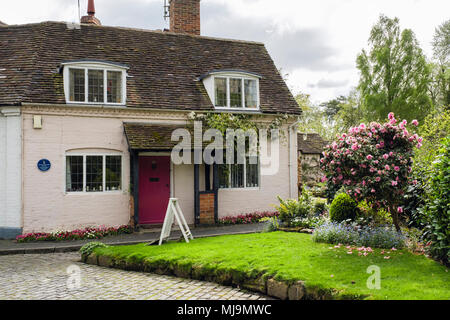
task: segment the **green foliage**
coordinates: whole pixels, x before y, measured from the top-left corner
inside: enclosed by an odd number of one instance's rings
[[[86,256],[90,255],[93,251],[94,249],[99,248],[105,248],[110,246],[100,242],[89,242],[81,247],[79,251],[81,254]]]
[[[313,206],[311,193],[304,188],[298,200],[292,199],[283,200],[280,196],[277,197],[280,203],[279,205],[275,207],[279,213],[279,219],[283,222],[288,226],[292,226],[292,223],[295,218],[305,218],[310,215],[313,211]]]
[[[414,171],[422,172],[427,175],[431,173],[433,165],[432,164],[436,158],[442,141],[446,136],[450,134],[450,112],[439,112],[435,111],[427,116],[419,129],[419,134],[423,139],[422,148],[415,151],[414,158]]]
[[[266,232],[273,232],[278,230],[279,228],[279,223],[277,215],[272,217],[266,217],[261,219],[260,222],[267,222],[266,226],[264,230]]]
[[[339,222],[350,219],[354,221],[357,216],[358,211],[357,204],[347,193],[341,193],[336,195],[330,206],[330,219],[333,221]]]
[[[319,215],[322,214],[327,211],[327,200],[322,198],[314,198],[313,205],[313,211],[315,215]]]
[[[435,32],[432,43],[434,56],[436,59],[442,63],[448,62],[450,55],[450,19],[449,19],[435,29]]]
[[[381,14],[377,24],[372,28],[369,40],[369,51],[364,50],[357,56],[357,67],[361,74],[358,88],[361,92],[364,110],[367,118],[371,120],[379,120],[385,118],[389,112],[393,112],[401,118],[410,121],[414,119],[422,120],[431,110],[431,101],[428,95],[428,87],[430,80],[430,71],[424,55],[413,32],[409,29],[400,30],[398,18],[391,19]]]
[[[392,224],[392,218],[389,213],[383,208],[379,209],[375,209],[374,206],[369,205],[364,199],[363,201],[359,202],[357,208],[358,206],[358,212],[357,216],[360,221],[363,220],[365,224],[370,224],[381,225]]]
[[[425,229],[424,238],[429,241],[429,245],[428,249],[431,255],[437,259],[441,260],[448,265],[450,258],[450,135],[443,142],[442,146],[439,150],[439,155],[434,165],[434,174],[431,181],[431,192],[430,197],[427,201],[424,210],[428,221],[428,225]]]

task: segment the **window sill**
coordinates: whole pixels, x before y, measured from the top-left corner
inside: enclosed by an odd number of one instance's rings
[[[122,107],[126,106],[126,103],[113,103],[95,102],[84,102],[70,101],[66,101],[66,104],[69,105],[76,105],[95,106],[117,106]]]
[[[219,188],[219,190],[236,191],[258,191],[262,188],[258,187],[242,187],[240,188]]]
[[[260,108],[247,108],[225,107],[220,107],[214,106],[215,110],[222,110],[239,111],[248,111],[259,112],[261,111]]]
[[[126,192],[121,190],[116,190],[112,191],[106,191],[88,192],[84,191],[76,192],[70,192],[64,191],[65,195],[111,195],[126,194]]]

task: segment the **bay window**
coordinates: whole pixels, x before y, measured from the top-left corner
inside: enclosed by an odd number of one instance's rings
[[[98,192],[117,191],[122,189],[122,155],[66,155],[66,192]]]

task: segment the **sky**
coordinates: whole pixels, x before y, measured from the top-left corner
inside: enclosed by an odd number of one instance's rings
[[[357,85],[359,76],[355,61],[357,55],[363,48],[367,48],[367,42],[371,28],[382,14],[392,18],[399,17],[401,29],[408,28],[413,30],[425,54],[431,59],[432,53],[431,41],[436,27],[450,18],[450,1],[445,0],[245,0],[201,0],[201,33],[205,36],[257,41],[264,43],[275,63],[287,80],[288,86],[295,95],[300,92],[310,94],[313,102],[320,103],[348,93]],[[163,8],[164,0],[95,0],[96,15],[104,25],[151,29],[160,29],[169,28],[169,23],[163,18]],[[9,24],[18,24],[45,21],[78,21],[78,0],[0,0],[0,21]],[[80,0],[81,16],[86,14],[87,0]]]

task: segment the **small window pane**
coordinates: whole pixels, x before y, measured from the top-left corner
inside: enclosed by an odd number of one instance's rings
[[[106,191],[115,190],[120,190],[121,188],[121,156],[106,156],[106,173],[105,171],[106,179]]]
[[[69,69],[70,78],[69,83],[70,90],[70,94],[69,101],[84,102],[85,100],[85,71],[80,69]]]
[[[258,187],[259,185],[259,174],[258,161],[257,157],[253,157],[251,162],[249,157],[247,157],[246,162],[246,186],[249,187]]]
[[[110,103],[122,103],[122,89],[121,84],[122,86],[122,72],[112,71],[108,71],[107,74],[107,101]]]
[[[228,188],[229,186],[229,166],[226,164],[222,164],[218,165],[219,184],[219,188]]]
[[[231,175],[231,187],[234,188],[243,188],[244,186],[244,164],[232,164],[230,165]]]
[[[91,102],[104,102],[104,74],[103,70],[88,70],[88,101]]]
[[[66,192],[83,192],[83,156],[66,156]]]
[[[242,80],[240,79],[236,79],[230,78],[230,106],[233,108],[238,108],[242,107]]]
[[[102,191],[103,181],[103,156],[86,156],[86,192],[98,192]]]
[[[226,107],[227,105],[227,89],[226,78],[215,78],[215,106],[220,107]]]
[[[257,81],[255,80],[244,80],[245,84],[245,107],[248,108],[257,108]]]

